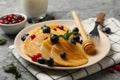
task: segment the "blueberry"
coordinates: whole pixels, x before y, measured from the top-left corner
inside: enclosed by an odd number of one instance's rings
[[[65,52],[61,52],[60,57],[64,59],[65,57],[66,59],[66,53]]]
[[[22,19],[22,16],[21,15],[17,15],[18,20],[19,19]]]
[[[46,64],[49,66],[53,66],[54,65],[54,61],[51,57],[46,60]]]
[[[73,41],[74,39],[77,43],[80,39],[79,35],[74,35],[73,37]]]
[[[27,22],[29,23],[33,23],[33,22],[32,18],[27,18]]]
[[[106,33],[109,34],[111,33],[111,29],[108,27],[106,27],[105,30]]]
[[[26,41],[24,40],[30,35],[28,34],[24,34],[21,38],[22,41]]]
[[[76,44],[76,41],[72,39],[71,38],[70,43]]]
[[[59,36],[55,35],[57,34],[52,34],[50,37],[51,42],[54,44],[58,42],[59,40]]]
[[[74,32],[78,33],[79,31],[79,30],[76,26],[73,30],[73,32]]]
[[[46,61],[43,57],[39,57],[41,58],[38,58],[38,63],[43,64],[45,64],[45,60]]]
[[[50,33],[50,27],[46,27],[48,26],[42,28],[44,34],[45,33]]]
[[[83,42],[83,40],[80,40],[79,43],[82,44]]]

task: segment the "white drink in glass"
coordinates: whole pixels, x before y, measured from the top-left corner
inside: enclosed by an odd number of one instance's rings
[[[48,4],[48,0],[22,0],[23,8],[27,17],[29,18],[36,17],[42,18],[45,17],[45,16],[47,12]]]

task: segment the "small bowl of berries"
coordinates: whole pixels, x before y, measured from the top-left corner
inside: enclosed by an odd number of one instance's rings
[[[6,14],[2,16],[0,16],[0,28],[7,34],[16,34],[25,27],[25,26],[27,19],[27,18],[24,14],[20,13],[9,13],[11,14]]]

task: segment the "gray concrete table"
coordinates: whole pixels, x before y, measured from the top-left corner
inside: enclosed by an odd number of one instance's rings
[[[107,14],[106,17],[107,18],[114,17],[120,20],[120,13],[115,11],[118,7],[120,11],[119,5],[116,5],[116,3],[120,4],[120,0],[49,0],[48,13],[49,14],[53,15],[57,18],[55,19],[72,19],[71,12],[71,10],[75,10],[77,11],[79,16],[81,19],[82,20],[92,17],[96,17],[96,15],[100,12],[105,12]],[[12,45],[14,41],[14,36],[6,35],[0,28],[0,38],[4,38],[8,40],[7,44],[0,46],[0,80],[15,80],[14,75],[5,73],[2,68],[2,66],[12,63],[12,62],[20,69],[22,76],[23,77],[18,80],[36,80],[36,78],[31,75],[19,62],[15,59],[8,48],[8,46]],[[19,12],[23,13],[22,4],[21,5],[21,0],[0,0],[0,15],[7,13],[18,12]],[[101,71],[96,73],[92,75],[87,77],[79,80],[120,80],[120,72],[115,72],[117,73],[112,74],[107,71],[108,69]]]

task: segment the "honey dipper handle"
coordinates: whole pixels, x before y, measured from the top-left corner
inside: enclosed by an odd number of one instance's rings
[[[87,35],[84,29],[83,28],[82,23],[81,23],[79,18],[78,17],[76,12],[74,11],[72,11],[72,14],[77,26],[78,26],[78,28],[84,41],[88,39]]]
[[[95,22],[96,22],[100,24],[102,24],[104,20],[105,14],[106,13],[100,13],[97,18]]]

